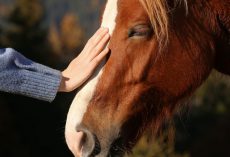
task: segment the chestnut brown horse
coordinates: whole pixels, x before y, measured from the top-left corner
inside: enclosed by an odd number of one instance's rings
[[[213,68],[221,72],[230,75],[230,0],[108,0],[104,12],[101,25],[110,29],[111,39],[109,46],[111,53],[88,82],[79,90],[70,108],[67,119],[66,130],[66,140],[69,147],[75,155],[80,151],[80,156],[86,157],[93,156],[99,157],[116,156],[121,156],[132,148],[145,130],[151,126],[156,132],[161,126],[164,121],[170,119],[173,113],[179,106],[184,99],[192,94],[203,82],[208,76]]]

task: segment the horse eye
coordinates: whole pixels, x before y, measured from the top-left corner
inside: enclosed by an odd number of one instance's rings
[[[152,34],[152,30],[151,27],[150,27],[147,25],[138,25],[132,28],[128,31],[128,36],[129,38],[134,37],[148,37]]]

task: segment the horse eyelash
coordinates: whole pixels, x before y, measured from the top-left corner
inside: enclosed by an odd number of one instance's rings
[[[153,31],[151,29],[147,31],[139,32],[134,29],[130,29],[128,32],[128,36],[129,38],[135,36],[147,36],[151,35]]]

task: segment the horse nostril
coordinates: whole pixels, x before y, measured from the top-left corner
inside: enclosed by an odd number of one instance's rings
[[[92,134],[89,130],[82,126],[76,128],[77,132],[83,132],[84,134],[84,135],[80,142],[81,148],[82,156],[87,156],[85,157],[91,156],[95,156],[100,153],[100,145],[98,140],[95,135]]]

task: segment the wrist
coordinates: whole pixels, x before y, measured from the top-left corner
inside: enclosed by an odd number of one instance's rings
[[[61,76],[61,80],[60,85],[58,91],[61,92],[68,92],[66,87],[66,83],[67,81],[66,76],[65,78],[62,71]]]

